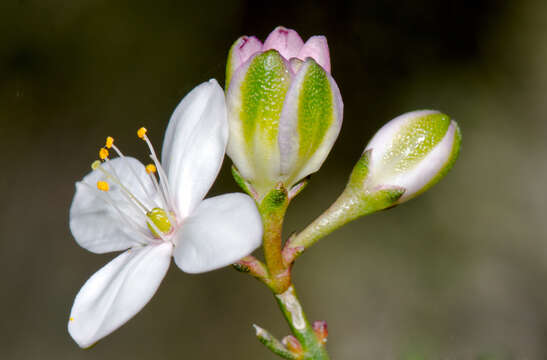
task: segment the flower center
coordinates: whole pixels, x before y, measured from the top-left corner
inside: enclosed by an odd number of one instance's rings
[[[114,207],[121,216],[129,225],[136,226],[143,235],[150,237],[150,233],[153,238],[168,241],[168,236],[176,225],[176,217],[170,195],[169,187],[165,171],[162,167],[150,141],[146,135],[147,130],[141,127],[137,132],[138,137],[145,141],[150,150],[150,156],[154,163],[145,166],[146,172],[154,186],[156,193],[160,195],[160,199],[156,199],[145,184],[138,171],[131,167],[131,162],[127,162],[130,172],[136,177],[138,185],[142,187],[143,193],[147,195],[149,201],[145,202],[138,198],[129,188],[125,186],[113,167],[109,166],[109,149],[113,149],[121,159],[125,157],[115,144],[112,137],[107,137],[105,145],[99,152],[99,159],[91,165],[92,169],[103,173],[105,178],[97,182],[96,186],[104,200]],[[115,184],[128,202],[139,215],[138,218],[125,213],[109,194],[110,188],[110,183]],[[156,172],[159,176],[159,182],[156,176]],[[153,205],[147,207],[146,203]]]
[[[146,215],[155,226],[155,227],[151,226],[150,223],[147,223],[149,229],[156,238],[161,238],[161,234],[157,233],[156,229],[160,231],[164,235],[169,233],[172,227],[167,213],[163,208],[156,207],[149,211]]]

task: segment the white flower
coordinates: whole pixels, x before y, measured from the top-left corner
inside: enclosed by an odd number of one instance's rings
[[[164,140],[161,165],[143,127],[137,133],[148,144],[154,164],[145,166],[136,159],[124,156],[109,137],[105,146],[99,153],[103,162],[97,161],[92,165],[93,171],[76,184],[76,191],[70,211],[70,228],[78,244],[90,251],[100,253],[126,250],[103,267],[86,282],[75,298],[68,325],[68,331],[80,347],[88,347],[118,328],[143,308],[158,288],[169,267],[171,256],[184,272],[197,273],[213,270],[233,263],[255,250],[261,244],[262,222],[252,198],[240,193],[227,194],[203,200],[217,175],[223,160],[228,134],[224,93],[214,79],[198,86],[185,97],[172,115]],[[119,156],[111,161],[108,149],[114,150]]]

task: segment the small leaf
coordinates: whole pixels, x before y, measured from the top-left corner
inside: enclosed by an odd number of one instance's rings
[[[259,340],[263,344],[274,353],[280,356],[285,359],[298,360],[298,356],[290,351],[278,340],[266,330],[262,328],[255,324],[252,324],[256,331],[256,335]]]

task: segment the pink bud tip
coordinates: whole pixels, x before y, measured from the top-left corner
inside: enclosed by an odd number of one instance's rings
[[[237,63],[235,67],[237,68],[238,66],[248,60],[254,54],[261,51],[262,47],[262,43],[256,37],[252,36],[251,37],[245,36],[241,36],[238,40],[234,46],[234,53],[235,59],[234,59]]]
[[[271,32],[264,42],[263,51],[272,49],[276,50],[286,59],[297,57],[299,52],[304,45],[304,42],[296,31],[279,26]]]

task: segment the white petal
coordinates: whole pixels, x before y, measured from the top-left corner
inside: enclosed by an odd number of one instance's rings
[[[239,193],[230,193],[204,200],[196,209],[192,215],[186,219],[177,235],[178,241],[174,251],[175,263],[184,271],[190,273],[199,273],[209,271],[229,265],[248,255],[258,247],[261,243],[263,228],[259,213],[254,202],[249,196]]]
[[[136,211],[135,207],[129,202],[127,197],[122,191],[120,187],[99,170],[94,170],[83,178],[81,182],[76,183],[76,192],[70,210],[70,229],[78,244],[90,251],[97,253],[125,250],[130,247],[143,242],[143,234],[138,231],[139,227],[146,230],[146,222],[143,212]],[[152,200],[156,195],[154,186],[143,166],[137,159],[127,157],[113,159],[102,165],[109,172],[117,175],[125,187],[146,206],[150,209],[157,205]],[[106,193],[99,191],[96,186],[98,181],[107,181],[111,189]],[[112,202],[117,208],[113,207]]]
[[[89,347],[121,326],[143,308],[157,290],[169,267],[173,246],[169,243],[130,249],[118,256],[98,271],[86,282],[77,295],[72,308],[68,325],[68,331],[81,348]]]
[[[164,141],[162,153],[162,163],[166,170],[169,180],[169,184],[178,214],[182,218],[188,215],[203,198],[213,183],[220,169],[224,156],[228,134],[228,127],[224,94],[217,81],[213,79],[194,88],[181,102],[177,107],[170,120]]]

